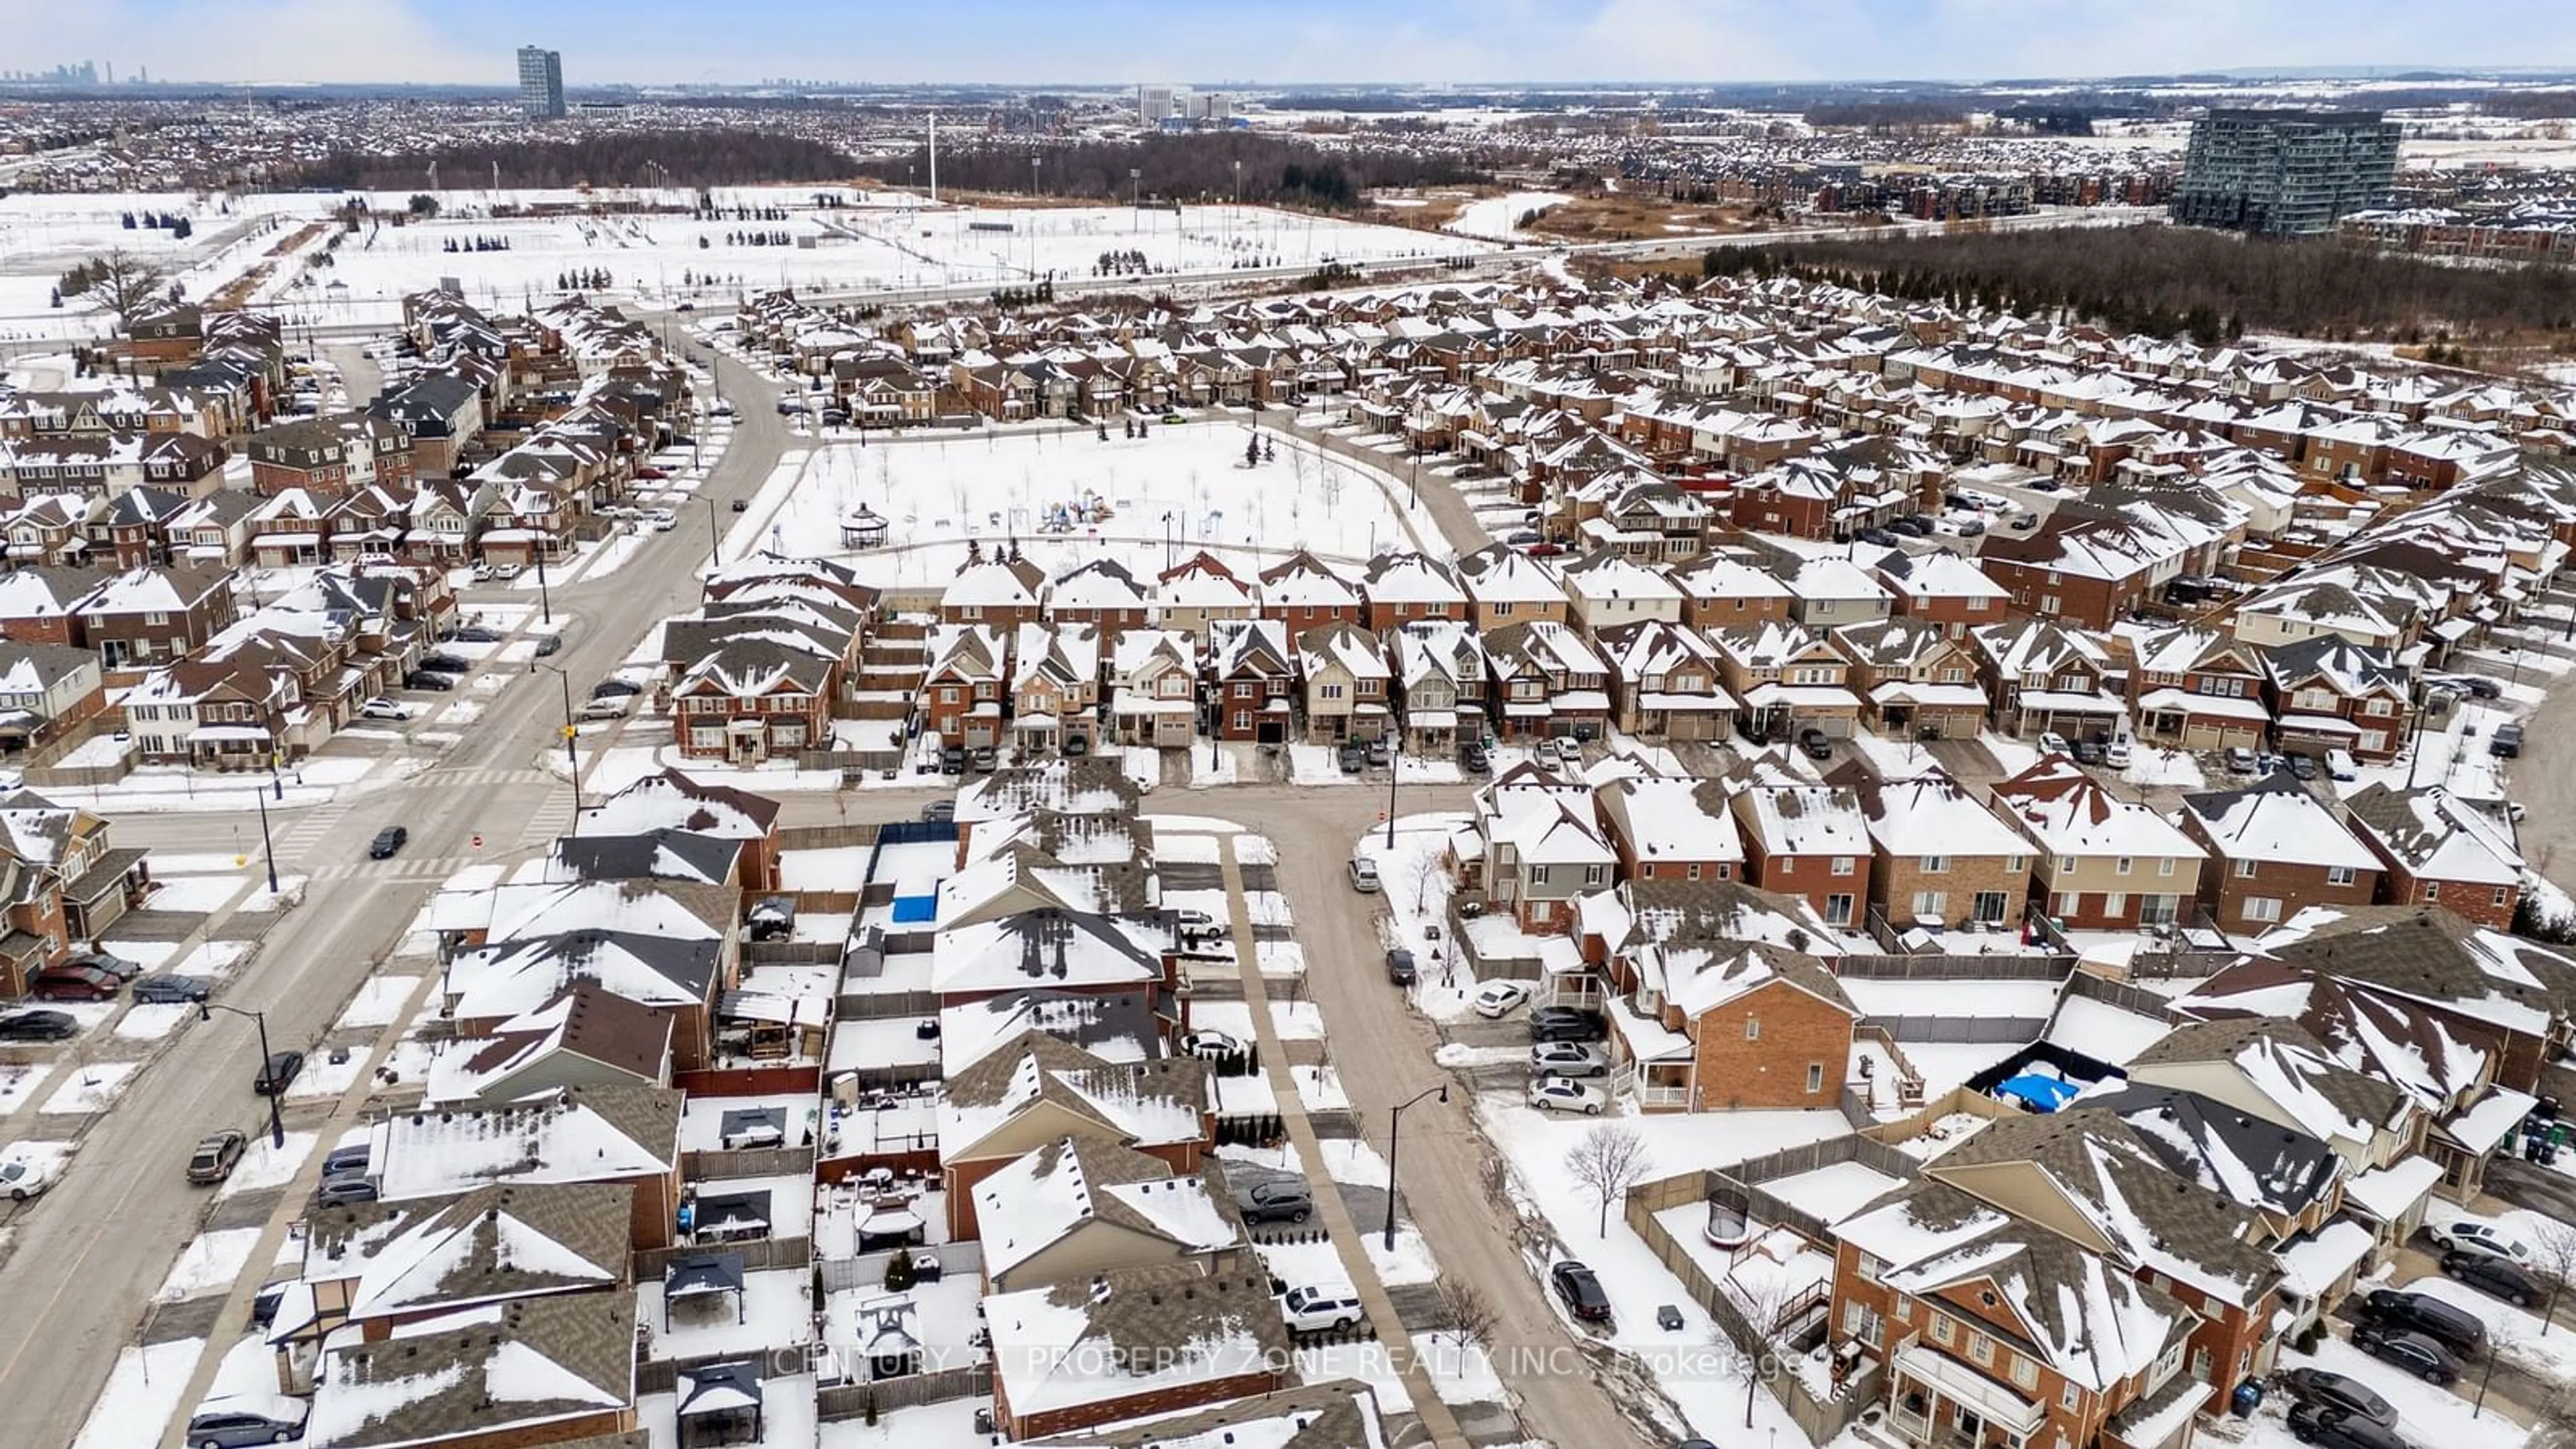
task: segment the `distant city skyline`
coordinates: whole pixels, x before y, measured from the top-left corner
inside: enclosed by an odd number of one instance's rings
[[[2557,0],[2260,0],[1730,0],[1237,0],[1219,8],[1157,0],[1096,0],[1071,8],[1024,0],[950,0],[939,7],[823,7],[806,0],[536,0],[91,0],[0,0],[0,31],[31,70],[92,61],[180,82],[510,84],[516,48],[531,43],[579,57],[579,77],[590,84],[751,84],[769,77],[872,83],[1130,84],[1146,80],[1263,83],[1697,82],[2074,78],[2244,68],[2576,68],[2576,8]]]

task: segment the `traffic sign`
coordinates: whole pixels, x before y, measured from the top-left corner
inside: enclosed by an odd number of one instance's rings
[[[481,849],[483,844],[483,837],[478,833],[471,836],[471,847],[476,850]]]

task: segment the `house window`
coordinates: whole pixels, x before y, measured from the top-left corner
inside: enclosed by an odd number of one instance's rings
[[[2106,915],[2116,917],[2124,913],[2127,905],[2128,895],[2124,892],[2108,893],[2104,899],[2104,911]]]
[[[2132,857],[2124,856],[2116,858],[2115,873],[2122,876],[2131,875],[2134,861]]]
[[[1744,1029],[1745,1039],[1749,1041],[1759,1040],[1760,1034],[1760,1026],[1758,1017],[1748,1015],[1745,1020]]]
[[[146,627],[164,627],[169,622],[165,611],[147,611],[145,619]]]
[[[1586,866],[1584,876],[1586,884],[1596,886],[1604,884],[1606,873],[1606,867],[1598,864]]]
[[[1976,1363],[1980,1365],[1990,1364],[1993,1358],[1994,1346],[1992,1339],[1983,1333],[1972,1331],[1970,1335],[1969,1356]]]
[[[2393,712],[2392,702],[2384,697],[2373,697],[2365,703],[2365,714],[2374,717],[2385,717]]]
[[[2266,924],[2277,923],[2281,918],[2283,900],[2273,897],[2246,897],[2243,903],[2242,914],[2247,923]]]
[[[1236,681],[1232,687],[1233,696],[1239,699],[1251,697],[1253,692],[1251,683],[1247,681]]]
[[[1943,919],[1946,906],[1946,892],[1934,891],[1920,891],[1913,895],[1913,918],[1918,921],[1925,920],[1939,921]]]
[[[1928,855],[1921,858],[1920,870],[1925,873],[1945,873],[1948,869],[1948,861],[1945,856],[1935,855]]]
[[[1548,883],[1550,867],[1544,864],[1530,866],[1529,874],[1530,882],[1534,885],[1542,885]]]
[[[2058,863],[2058,872],[2062,874],[2073,874],[2078,868],[2078,860],[2073,857],[2060,857]]]
[[[2439,882],[2428,881],[2423,884],[2422,899],[2429,902],[2439,900]]]
[[[2028,867],[2027,858],[2019,855],[2006,856],[2005,865],[2008,872],[2018,873],[2025,871]]]
[[[699,727],[692,729],[690,733],[692,746],[701,749],[721,749],[724,741],[724,729],[717,727]]]
[[[1931,1336],[1937,1344],[1948,1345],[1953,1342],[1955,1335],[1954,1325],[1947,1316],[1935,1314],[1930,1321]]]
[[[2257,863],[2254,859],[2241,858],[2233,862],[2233,875],[2241,879],[2253,879],[2257,873]]]
[[[1909,1295],[1900,1294],[1895,1297],[1892,1309],[1893,1316],[1901,1323],[1910,1321],[1912,1314],[1912,1301]]]
[[[1344,696],[1345,690],[1343,685],[1336,683],[1328,683],[1319,686],[1318,693],[1321,699],[1329,701],[1340,701]]]
[[[2076,912],[2079,902],[2079,894],[2075,892],[2054,892],[2051,897],[2051,913],[2061,919],[2070,917]]]
[[[2512,892],[2512,887],[2496,887],[2493,893],[2492,902],[2495,907],[2502,908],[2508,906]]]
[[[1702,867],[1699,863],[1690,863],[1686,869],[1686,878],[1691,881],[1697,881],[1701,879]]]
[[[1846,856],[1837,856],[1833,860],[1831,873],[1836,876],[1848,876],[1854,874],[1856,857]]]
[[[2061,1394],[2061,1406],[2064,1411],[2073,1412],[2079,1407],[2081,1395],[2079,1388],[2073,1381],[2068,1381],[2063,1386]]]
[[[1823,1090],[1825,1069],[1822,1062],[1809,1063],[1807,1075],[1806,1092],[1811,1095],[1819,1093]]]
[[[953,704],[959,701],[959,691],[954,687],[943,687],[940,691],[940,703],[945,704]]]
[[[2168,857],[2159,859],[2159,877],[2170,877],[2175,874],[2177,859]]]
[[[2015,1354],[2011,1372],[2014,1383],[2025,1392],[2037,1389],[2038,1371],[2036,1363],[2026,1356]]]
[[[1975,894],[1972,907],[1972,918],[1977,921],[1992,924],[2000,923],[2005,920],[2009,907],[2008,893],[2000,891],[1980,891]]]
[[[2353,867],[2345,866],[2330,866],[2327,870],[2326,881],[2331,886],[2349,886],[2355,883],[2357,873]]]
[[[1831,925],[1841,926],[1850,924],[1853,918],[1854,898],[1851,894],[1830,894],[1826,897],[1825,912],[1826,922]]]

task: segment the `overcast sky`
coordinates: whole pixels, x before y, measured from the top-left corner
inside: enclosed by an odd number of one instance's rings
[[[563,51],[567,83],[747,81],[773,76],[879,82],[1121,83],[1166,79],[1198,82],[1604,80],[1711,81],[2088,76],[2252,66],[2576,67],[2576,4],[2568,0],[855,0],[75,0],[0,0],[1,69],[88,59],[180,80],[511,82],[514,47],[531,42]]]

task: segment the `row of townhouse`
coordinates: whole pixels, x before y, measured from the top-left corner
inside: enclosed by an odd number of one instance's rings
[[[260,769],[303,758],[356,719],[364,701],[396,688],[452,620],[457,603],[441,571],[384,563],[326,567],[280,596],[235,619],[226,593],[226,620],[198,645],[125,661],[146,671],[120,704],[142,760],[226,769]],[[128,582],[140,590],[159,583],[149,575]]]
[[[750,765],[832,747],[835,721],[857,697],[864,648],[877,618],[878,593],[845,568],[828,562],[787,560],[757,555],[731,563],[709,578],[699,608],[663,623],[660,658],[669,678],[663,693],[683,755],[690,758]]]

